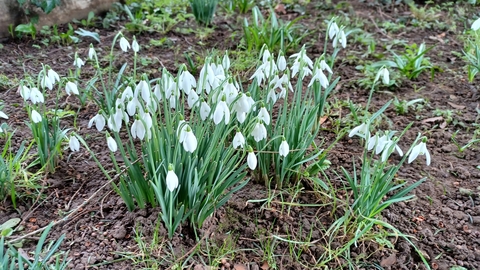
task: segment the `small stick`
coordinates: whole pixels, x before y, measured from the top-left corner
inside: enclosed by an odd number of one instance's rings
[[[75,209],[66,216],[63,218],[54,222],[53,223],[52,227],[53,227],[65,221],[66,221],[77,212],[86,205],[102,190],[108,185],[112,183],[112,182],[120,177],[128,168],[129,167],[125,167],[121,172],[116,175],[96,191],[86,200]],[[40,233],[44,231],[48,226],[46,226],[26,234],[14,239],[7,241],[7,243],[13,243],[29,237],[38,233]],[[136,160],[131,164],[134,164],[140,160],[140,158]]]

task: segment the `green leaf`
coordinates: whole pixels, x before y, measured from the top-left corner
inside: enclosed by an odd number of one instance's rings
[[[78,29],[80,30],[77,30],[74,32],[82,37],[90,37],[94,39],[99,43],[100,43],[100,38],[98,33],[93,32],[85,30],[81,28]]]
[[[10,229],[13,228],[19,224],[21,220],[20,218],[14,218],[10,219],[4,223],[0,225],[0,231],[2,231],[6,229]]]

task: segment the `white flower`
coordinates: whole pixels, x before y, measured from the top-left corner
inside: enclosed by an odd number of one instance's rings
[[[289,146],[286,140],[284,139],[283,138],[281,145],[280,143],[279,151],[279,155],[285,157],[289,154],[290,148],[289,150]]]
[[[327,72],[331,73],[329,74],[333,74],[333,73],[330,67],[325,61],[325,60],[322,59],[320,62],[320,68],[323,70],[327,70]]]
[[[120,44],[121,49],[125,52],[127,52],[130,47],[130,45],[126,38],[122,36],[119,42]]]
[[[52,83],[53,84],[55,84],[55,82],[59,82],[60,80],[59,76],[54,70],[50,68],[48,71],[48,77]]]
[[[96,128],[98,131],[102,131],[105,125],[105,121],[106,123],[104,116],[101,114],[97,114],[91,119],[90,120],[88,124],[88,128],[91,128],[93,124],[94,122],[96,127]]]
[[[2,111],[0,111],[0,118],[9,119],[9,117]]]
[[[196,87],[196,81],[192,74],[187,70],[184,70],[179,77],[179,86],[180,90],[183,90],[186,95],[189,95],[191,90]]]
[[[471,29],[475,31],[478,31],[476,30],[480,29],[480,18],[478,18],[478,19],[474,21],[475,22],[471,25]]]
[[[122,125],[123,113],[122,109],[117,109],[117,111],[108,118],[107,124],[109,128],[110,129],[115,132],[119,132],[121,128]]]
[[[410,154],[408,159],[408,163],[410,163],[414,160],[420,155],[425,155],[426,157],[426,162],[427,166],[430,165],[431,159],[430,153],[426,147],[426,137],[423,137],[421,142],[413,148]]]
[[[378,81],[380,77],[382,77],[382,81],[384,85],[388,85],[389,83],[389,72],[388,70],[384,65],[378,72],[374,81],[375,82],[377,82]]]
[[[30,91],[30,100],[31,100],[33,104],[40,103],[44,103],[44,97],[42,93],[43,92],[40,92],[38,88],[31,88]]]
[[[129,99],[134,97],[134,96],[132,88],[129,86],[127,86],[123,92],[121,97],[120,99],[122,103],[131,100]]]
[[[269,103],[271,102],[271,104],[275,104],[277,100],[277,95],[274,88],[271,88],[268,93],[267,95],[266,102]]]
[[[315,81],[319,81],[322,87],[327,88],[329,84],[328,79],[319,67],[315,67],[314,75],[311,80],[308,86],[309,87],[311,87]]]
[[[130,100],[127,104],[126,110],[129,115],[132,116],[136,113],[137,108],[139,108],[141,107],[141,103],[139,101],[136,97],[134,97],[130,99]]]
[[[349,137],[356,135],[365,139],[369,137],[369,125],[368,121],[367,121],[356,127],[351,130],[349,134]]]
[[[247,162],[248,166],[251,170],[255,170],[255,169],[257,165],[257,160],[256,156],[251,148],[250,149],[250,150],[247,157]]]
[[[73,64],[78,68],[80,68],[85,64],[83,60],[79,57],[76,57]]]
[[[66,92],[70,97],[71,93],[72,93],[76,95],[79,95],[79,92],[76,84],[72,82],[70,82],[70,81],[66,83],[65,90]]]
[[[88,57],[91,61],[93,59],[96,53],[93,47],[93,45],[90,45],[90,47],[88,51]]]
[[[151,91],[149,87],[149,85],[145,80],[141,80],[137,85],[135,89],[135,93],[134,96],[137,97],[138,95],[138,93],[140,93],[142,98],[146,104],[150,105],[151,99]]]
[[[188,124],[185,124],[184,126],[185,120],[184,122],[183,118],[182,116],[177,127],[177,137],[179,138],[179,142],[182,143],[183,143],[184,140],[186,135],[186,130],[188,126]]]
[[[202,101],[200,108],[200,116],[203,121],[207,120],[206,119],[209,115],[211,111],[211,109],[209,105],[204,101]]]
[[[52,90],[53,86],[53,85],[49,77],[47,76],[43,76],[41,80],[41,86],[44,88],[49,88],[47,89]]]
[[[111,152],[116,152],[118,148],[115,139],[108,135],[107,138],[107,145]]]
[[[336,22],[331,22],[329,26],[328,35],[329,35],[329,39],[333,39],[337,34],[340,31],[338,25],[337,26]]]
[[[30,92],[31,92],[29,88],[27,87],[28,86],[20,85],[18,89],[18,91],[23,99],[25,100],[23,101],[27,101],[30,97]]]
[[[230,120],[230,111],[227,104],[223,99],[222,101],[221,101],[217,104],[213,117],[214,122],[217,126],[218,125],[224,117],[225,120],[225,124],[228,124]]]
[[[131,134],[134,139],[138,137],[141,140],[143,140],[146,133],[146,130],[144,125],[141,120],[137,119],[136,119],[132,125],[131,128]]]
[[[72,151],[74,152],[79,151],[80,147],[80,145],[79,141],[75,135],[71,135],[73,136],[70,136],[69,141],[69,146],[71,150]]]
[[[227,52],[226,52],[222,60],[222,65],[224,70],[227,71],[229,69],[230,65],[230,60],[228,56]]]
[[[186,127],[184,139],[182,143],[185,151],[188,152],[192,153],[196,150],[198,142],[190,127],[188,126]]]
[[[283,71],[285,70],[287,65],[285,57],[281,54],[278,57],[277,62],[277,66],[279,70],[279,71]]]
[[[343,29],[339,32],[340,33],[336,35],[334,41],[333,39],[333,44],[332,44],[334,48],[337,48],[337,45],[339,41],[343,48],[346,48],[347,42],[346,36],[344,31]]]
[[[390,153],[389,151],[392,146],[394,146],[394,149],[392,150],[396,150],[400,156],[403,156],[403,152],[399,146],[397,144],[396,140],[389,139],[385,145],[384,148],[384,150],[381,157],[382,157],[382,161],[384,162],[387,160]]]
[[[243,148],[243,147],[245,143],[245,139],[241,132],[239,132],[237,131],[233,139],[233,142],[232,142],[234,149],[237,149],[239,147]]]
[[[384,135],[380,137],[376,134],[372,136],[371,136],[368,141],[367,150],[369,151],[375,148],[375,154],[377,154],[377,155],[383,151],[386,145],[389,141],[389,138],[385,135]]]
[[[270,123],[270,116],[268,112],[264,106],[263,105],[260,110],[257,117],[267,125],[271,124]]]
[[[265,126],[262,124],[264,123],[256,123],[256,124],[251,134],[251,136],[253,136],[255,141],[258,142],[262,140],[267,138],[267,132]]]
[[[134,38],[134,39],[132,43],[132,50],[136,53],[138,52],[140,48],[138,43],[135,37]]]
[[[234,103],[233,107],[236,112],[239,113],[247,113],[250,111],[253,104],[250,102],[251,97],[249,98],[246,94],[240,93],[239,94],[240,96],[238,100]]]
[[[36,110],[32,110],[31,113],[31,118],[34,123],[38,123],[42,121],[42,117]]]
[[[199,107],[199,103],[196,102],[200,99],[199,98],[198,94],[194,91],[190,91],[190,93],[188,95],[187,101],[189,108],[193,108],[195,106]]]
[[[227,104],[231,105],[238,95],[238,91],[234,83],[229,81],[224,85],[223,91],[222,91],[225,95]]]
[[[173,170],[173,165],[171,164],[169,164],[168,172],[166,178],[166,184],[169,191],[172,192],[178,187],[179,183],[178,177]]]

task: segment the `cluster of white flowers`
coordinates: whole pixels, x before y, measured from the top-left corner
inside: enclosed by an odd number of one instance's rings
[[[386,161],[391,153],[396,150],[401,157],[404,153],[398,145],[398,138],[393,136],[396,131],[387,131],[383,133],[383,136],[380,131],[374,135],[370,136],[369,127],[369,121],[367,121],[352,129],[349,134],[349,137],[358,136],[365,139],[368,152],[375,149],[375,154],[379,154],[382,153],[381,158],[382,162]],[[431,160],[430,154],[426,146],[427,137],[422,137],[422,141],[420,143],[413,147],[408,157],[408,163],[410,163],[414,160],[420,155],[426,155],[426,163],[429,167]]]

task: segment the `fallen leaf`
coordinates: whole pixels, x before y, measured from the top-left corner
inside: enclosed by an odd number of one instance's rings
[[[328,116],[322,116],[319,121],[319,124],[322,125],[328,118]]]
[[[447,126],[447,122],[445,121],[443,122],[439,125],[440,128],[443,129]]]
[[[465,109],[466,107],[467,106],[459,105],[449,102],[447,102],[449,105],[456,109],[461,110]]]
[[[234,270],[247,270],[246,266],[245,266],[242,264],[235,264],[234,266]]]
[[[427,123],[440,121],[444,120],[444,118],[440,116],[436,117],[434,117],[425,119],[421,122],[424,124]]]
[[[395,253],[394,253],[389,256],[389,257],[382,259],[381,263],[380,261],[380,266],[385,267],[390,267],[396,263],[396,257]]]
[[[286,10],[284,5],[282,4],[278,4],[274,9],[276,13],[279,13],[286,14]]]
[[[261,267],[259,267],[263,270],[268,270],[269,269],[269,265],[268,262],[264,261]]]

